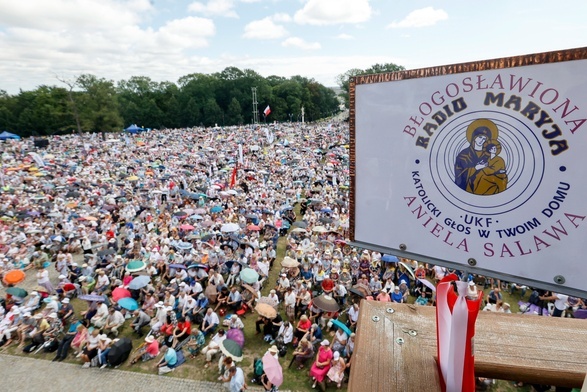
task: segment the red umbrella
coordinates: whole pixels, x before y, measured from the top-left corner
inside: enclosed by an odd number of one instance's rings
[[[63,285],[63,291],[66,292],[72,291],[77,289],[76,288],[75,285],[71,283],[67,283]]]
[[[251,225],[247,226],[247,229],[251,231],[259,231],[260,229],[260,227],[256,225]]]
[[[130,291],[122,287],[117,287],[117,288],[113,290],[112,295],[113,300],[116,302],[123,298],[128,298],[132,297]]]
[[[11,270],[4,275],[3,279],[6,284],[10,284],[14,285],[19,283],[23,281],[26,277],[26,274],[21,270]]]

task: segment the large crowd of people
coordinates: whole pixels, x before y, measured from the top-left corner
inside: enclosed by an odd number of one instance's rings
[[[169,373],[186,361],[202,356],[205,369],[218,363],[219,379],[230,391],[239,391],[246,386],[245,372],[237,365],[242,358],[245,322],[254,318],[256,335],[245,337],[266,342],[267,352],[253,364],[254,380],[268,390],[277,390],[280,377],[261,370],[264,362],[292,355],[284,371],[308,371],[312,387],[343,386],[352,362],[361,299],[434,305],[434,285],[448,270],[348,245],[349,214],[348,125],[342,122],[307,125],[291,124],[244,128],[160,130],[137,135],[71,135],[50,137],[48,147],[36,150],[33,139],[11,140],[0,145],[2,161],[0,204],[0,273],[6,294],[0,307],[0,342],[4,348],[16,344],[26,352],[53,351],[55,362],[76,357],[84,367],[103,367],[151,361],[159,374]],[[470,296],[475,296],[487,287],[486,310],[509,312],[511,307],[501,299],[501,289],[526,294],[527,287],[471,275]],[[583,306],[582,302],[559,294],[543,292],[537,301],[554,301],[555,310]],[[27,291],[20,282],[36,279]],[[72,301],[83,303],[83,310],[75,311]],[[284,243],[285,254],[277,256],[278,245]],[[129,340],[141,341],[133,350]]]

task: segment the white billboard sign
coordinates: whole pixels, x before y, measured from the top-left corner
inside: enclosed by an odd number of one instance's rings
[[[587,282],[584,264],[587,250],[587,50],[583,48],[557,52],[387,74],[358,76],[351,83],[351,177],[353,186],[351,236],[355,243],[371,248],[477,272],[578,295],[587,293]]]

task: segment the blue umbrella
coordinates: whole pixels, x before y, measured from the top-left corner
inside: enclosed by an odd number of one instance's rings
[[[186,266],[182,264],[178,264],[176,263],[174,264],[169,264],[170,269],[171,268],[180,269],[186,269]]]
[[[127,271],[131,273],[140,271],[146,268],[146,264],[141,260],[133,260],[127,264],[125,268],[126,270]]]
[[[204,218],[200,215],[196,214],[195,215],[191,215],[188,219],[193,220],[201,220]]]
[[[320,212],[326,213],[330,213],[333,211],[329,208],[327,207],[322,209],[321,208]]]
[[[386,254],[384,254],[381,259],[384,262],[390,263],[394,262],[398,262],[399,260],[397,256]]]
[[[247,283],[252,284],[258,281],[259,277],[259,274],[254,270],[250,268],[244,268],[240,273],[240,277],[243,282]]]
[[[174,245],[177,249],[184,250],[188,250],[192,248],[193,246],[191,243],[187,242],[180,242]]]
[[[218,213],[222,211],[223,209],[223,207],[221,206],[215,206],[211,208],[210,212],[213,213]]]
[[[79,299],[89,301],[104,301],[104,296],[100,295],[90,294],[86,294],[88,295],[82,295],[78,297]]]
[[[122,298],[118,301],[118,305],[123,308],[130,311],[133,311],[139,308],[139,306],[136,300],[132,298]]]
[[[347,335],[348,336],[350,336],[352,332],[351,331],[345,324],[340,321],[336,319],[332,319],[331,321],[332,325],[333,325],[343,330]]]
[[[128,288],[132,290],[136,290],[146,286],[149,284],[150,280],[150,276],[144,275],[143,275],[135,277],[128,286]]]
[[[209,267],[204,264],[196,263],[197,264],[192,264],[188,266],[188,269],[198,268],[202,269],[206,269]]]

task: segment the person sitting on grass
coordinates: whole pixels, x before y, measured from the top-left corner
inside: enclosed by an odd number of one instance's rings
[[[229,297],[229,292],[227,288],[223,287],[219,293],[216,299],[217,300],[217,304],[215,308],[214,307],[214,311],[218,310],[219,307],[227,305],[227,304]]]
[[[159,345],[159,341],[150,335],[145,338],[145,343],[140,347],[136,356],[130,361],[131,366],[140,360],[144,362],[151,360],[155,358],[159,355],[160,350]]]
[[[217,314],[211,309],[213,308],[208,308],[202,324],[202,332],[206,335],[213,334],[216,329],[220,323],[220,321]]]
[[[235,312],[240,309],[242,302],[242,297],[240,292],[238,291],[236,286],[233,286],[228,296],[228,301],[227,299],[226,305],[230,307],[233,312]]]
[[[208,368],[210,366],[213,356],[220,351],[220,345],[223,340],[226,339],[225,332],[222,328],[212,338],[206,347],[203,348],[201,352],[206,355],[206,361],[205,368]]]
[[[109,309],[109,315],[107,319],[106,324],[104,327],[104,332],[107,334],[112,333],[116,338],[119,333],[118,329],[122,327],[125,321],[123,314],[118,310],[113,307]]]
[[[173,347],[175,347],[189,337],[191,332],[191,323],[189,318],[180,317],[175,328],[173,332]]]
[[[98,353],[100,330],[96,328],[91,333],[88,337],[85,346],[81,355],[81,358],[83,363],[82,368],[90,368],[92,360]]]
[[[189,338],[186,341],[185,346],[190,354],[190,358],[194,359],[197,354],[198,354],[205,344],[205,335],[197,328],[192,328]]]
[[[160,351],[163,355],[163,358],[157,363],[156,368],[158,370],[158,374],[161,375],[173,371],[177,363],[178,358],[177,357],[177,352],[172,348],[167,346],[163,346]]]
[[[300,370],[304,368],[305,363],[308,359],[313,358],[315,354],[314,351],[314,347],[307,339],[303,338],[300,341],[297,347],[292,354],[292,359],[289,365],[289,368],[295,362],[297,370]]]

